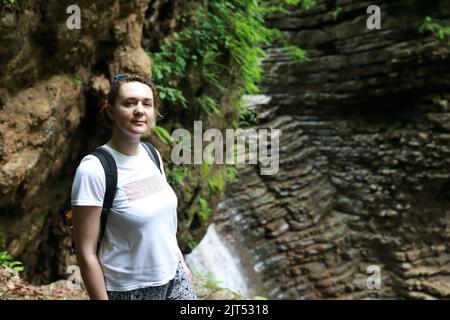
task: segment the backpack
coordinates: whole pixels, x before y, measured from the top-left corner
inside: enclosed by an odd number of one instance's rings
[[[90,153],[99,159],[103,167],[105,174],[106,187],[101,216],[101,222],[98,242],[97,245],[97,253],[98,253],[105,229],[109,213],[113,203],[117,187],[117,168],[113,157],[109,151],[102,147],[98,147]],[[143,141],[142,144],[144,148],[161,173],[162,175],[159,158],[154,147],[151,143]],[[75,247],[73,239],[73,232],[72,213],[71,204],[69,209],[65,212],[66,225],[69,230],[70,236],[72,240],[72,253],[74,253]]]

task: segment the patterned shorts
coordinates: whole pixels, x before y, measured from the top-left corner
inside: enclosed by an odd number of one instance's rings
[[[182,266],[181,262],[179,262],[176,273],[174,278],[164,285],[144,288],[137,289],[129,291],[106,291],[110,300],[198,300],[197,296],[190,281],[187,276]]]

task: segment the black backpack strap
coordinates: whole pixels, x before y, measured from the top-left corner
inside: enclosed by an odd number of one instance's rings
[[[98,146],[91,154],[97,157],[100,161],[104,169],[105,175],[106,187],[101,216],[101,223],[98,242],[97,247],[97,254],[104,235],[106,225],[107,221],[108,215],[112,206],[116,191],[117,187],[117,167],[114,159],[110,152],[103,148]]]
[[[162,175],[162,172],[158,155],[155,148],[151,143],[144,141],[142,141],[142,144],[146,150],[149,156],[155,164],[159,170]]]

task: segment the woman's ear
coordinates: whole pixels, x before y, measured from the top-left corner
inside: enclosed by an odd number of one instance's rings
[[[107,102],[105,110],[107,115],[111,121],[114,121],[113,108],[113,106],[109,103]]]

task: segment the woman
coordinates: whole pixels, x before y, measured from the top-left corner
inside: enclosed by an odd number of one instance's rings
[[[98,158],[92,155],[85,156],[77,169],[72,188],[72,202],[75,250],[84,283],[91,299],[116,299],[135,300],[158,299],[197,299],[191,283],[192,275],[185,262],[176,240],[177,220],[176,210],[177,200],[175,193],[167,182],[163,169],[162,174],[150,158],[140,142],[141,135],[155,128],[157,109],[157,96],[155,87],[151,80],[133,74],[123,74],[114,77],[102,112],[113,127],[112,138],[102,147],[111,153],[116,163],[118,176],[116,193],[97,254],[97,242],[99,237],[100,219],[105,191],[105,176],[103,168]],[[162,161],[158,151],[158,155],[162,168]]]

